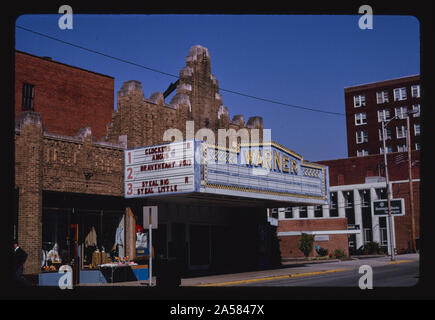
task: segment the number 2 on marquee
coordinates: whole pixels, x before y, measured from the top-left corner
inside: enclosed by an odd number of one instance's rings
[[[127,179],[132,179],[133,178],[132,173],[132,168],[127,168],[127,174],[128,172]]]

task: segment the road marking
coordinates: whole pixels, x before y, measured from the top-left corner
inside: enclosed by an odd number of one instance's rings
[[[300,273],[290,274],[278,276],[274,276],[259,278],[244,280],[231,281],[218,283],[203,284],[197,285],[201,287],[214,286],[226,286],[236,284],[242,284],[258,282],[270,280],[275,280],[292,278],[308,276],[324,274],[353,270],[350,268],[344,268],[340,269],[335,269],[320,271],[304,273]]]
[[[405,263],[414,262],[414,260],[399,260],[397,261],[390,262],[387,264],[394,264]]]

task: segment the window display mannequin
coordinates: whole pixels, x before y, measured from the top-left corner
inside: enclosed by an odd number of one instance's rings
[[[84,242],[85,247],[84,250],[84,259],[86,264],[92,264],[92,256],[94,252],[97,247],[97,235],[94,226],[92,226],[90,231],[87,235]]]
[[[116,247],[117,245],[118,253],[118,257],[123,257],[125,256],[124,241],[124,216],[122,216],[122,218],[120,222],[116,231],[115,242]]]
[[[86,237],[85,240],[85,247],[92,246],[97,246],[97,235],[94,227],[93,225],[90,231]]]
[[[58,246],[57,242],[56,242],[51,250],[48,252],[47,256],[47,260],[49,260],[53,263],[57,263],[61,262],[61,260],[58,251]]]

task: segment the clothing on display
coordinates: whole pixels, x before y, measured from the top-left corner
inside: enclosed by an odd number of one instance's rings
[[[91,264],[92,268],[97,268],[97,266],[101,264],[101,252],[97,249],[93,252],[92,256],[92,260]]]
[[[94,227],[93,225],[90,231],[86,237],[85,240],[85,247],[92,246],[97,246],[97,235]]]
[[[115,244],[118,251],[118,256],[124,256],[124,250],[125,252],[124,245],[124,216],[122,216],[122,218],[120,222],[116,231],[115,240]]]
[[[47,260],[48,252],[46,250],[42,250],[42,255],[41,268],[42,268],[47,265]]]
[[[105,264],[107,261],[107,255],[104,249],[104,248],[103,246],[101,253],[100,265],[101,264]]]

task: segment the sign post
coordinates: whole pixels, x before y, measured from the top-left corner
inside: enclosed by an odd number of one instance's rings
[[[151,207],[149,210],[149,237],[150,241],[149,250],[149,286],[152,286],[152,248],[152,218]]]
[[[144,206],[143,209],[143,217],[144,227],[145,229],[148,225],[149,239],[149,249],[148,247],[149,255],[149,286],[152,286],[152,252],[153,254],[152,247],[152,229],[157,229],[158,224],[157,207],[158,206]]]

